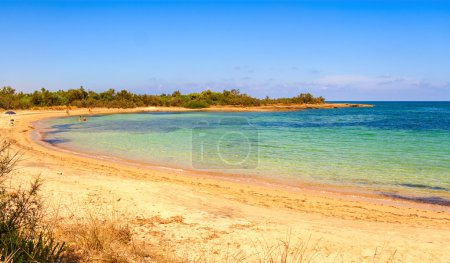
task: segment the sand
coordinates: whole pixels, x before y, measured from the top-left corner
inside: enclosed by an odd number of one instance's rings
[[[8,117],[1,117],[0,134],[16,140],[15,149],[20,151],[22,155],[18,168],[13,175],[13,184],[27,182],[39,174],[44,181],[42,193],[50,211],[58,211],[58,220],[85,215],[87,210],[97,213],[114,210],[115,216],[128,221],[132,227],[136,239],[164,249],[168,255],[173,254],[188,260],[200,259],[219,262],[246,255],[245,263],[263,259],[269,248],[289,239],[294,245],[303,240],[305,258],[313,257],[313,262],[422,262],[450,262],[450,212],[448,207],[421,204],[328,192],[306,188],[294,191],[280,187],[260,185],[243,181],[239,182],[217,178],[212,175],[199,174],[172,169],[158,169],[96,159],[61,151],[35,142],[31,137],[34,128],[31,123],[41,119],[66,115],[65,110],[37,110],[33,111],[19,111],[14,117],[17,121],[14,127],[7,126]],[[158,108],[153,107],[127,110],[107,109],[94,109],[93,114],[123,112],[185,110],[180,108]],[[86,109],[71,110],[71,115],[89,114]],[[235,108],[218,108],[208,110],[238,110]]]

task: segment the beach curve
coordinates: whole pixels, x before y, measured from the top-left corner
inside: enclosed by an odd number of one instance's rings
[[[120,196],[121,201],[127,208],[132,204],[134,217],[150,217],[156,213],[168,216],[182,214],[187,222],[201,225],[193,233],[220,232],[219,237],[210,242],[219,245],[227,240],[233,240],[237,245],[246,242],[238,236],[244,235],[248,238],[255,238],[262,233],[276,239],[289,228],[297,231],[313,233],[315,238],[328,240],[323,246],[325,251],[332,251],[337,245],[341,245],[346,258],[364,258],[368,248],[375,248],[387,241],[385,236],[377,232],[391,233],[390,241],[398,250],[410,254],[403,256],[414,261],[428,259],[447,260],[448,253],[438,248],[449,241],[447,237],[450,230],[448,226],[450,221],[449,212],[444,209],[434,208],[397,206],[336,197],[336,195],[321,195],[314,192],[291,192],[280,189],[251,184],[245,184],[192,175],[187,177],[178,171],[158,171],[92,159],[50,149],[34,142],[29,134],[33,129],[31,123],[40,119],[64,116],[66,111],[28,111],[19,113],[17,126],[10,128],[2,128],[2,134],[7,134],[18,142],[16,147],[21,150],[26,158],[21,164],[20,174],[24,177],[25,171],[42,173],[43,178],[52,181],[45,187],[48,193],[72,192],[80,202],[92,195],[105,197],[113,193]],[[117,110],[95,110],[95,114],[149,111],[167,111],[166,107],[147,109]],[[354,226],[358,226],[358,238],[369,243],[363,248],[356,246],[353,242],[345,241],[348,236],[356,233]],[[145,189],[152,189],[149,193],[143,192],[143,200],[138,200],[131,190],[125,188],[138,189],[140,184],[146,184]],[[174,233],[186,232],[182,224],[169,229]],[[73,115],[86,114],[85,108],[72,111]],[[148,210],[148,200],[154,200],[152,209]],[[236,229],[230,227],[237,224],[248,226]],[[88,188],[83,190],[74,181],[77,181]],[[257,230],[263,226],[267,228],[263,231]],[[70,202],[74,200],[59,200],[63,202]],[[411,240],[412,235],[417,239]],[[326,258],[332,257],[330,253]]]

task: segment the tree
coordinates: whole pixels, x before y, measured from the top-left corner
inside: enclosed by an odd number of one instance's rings
[[[15,89],[14,89],[9,86],[5,86],[0,89],[0,95],[3,96],[11,96],[15,94]]]
[[[231,92],[232,95],[236,96],[240,95],[240,90],[238,89],[232,89]]]
[[[18,93],[12,88],[7,86],[0,89],[0,108],[7,109],[25,109],[33,107],[50,106],[64,106],[91,107],[103,107],[124,108],[146,106],[173,106],[202,107],[214,105],[233,105],[252,106],[276,104],[298,104],[311,103],[316,104],[325,102],[324,97],[315,97],[309,93],[302,93],[292,98],[285,98],[271,99],[267,96],[263,99],[254,98],[244,93],[241,93],[238,89],[226,90],[222,92],[215,92],[211,90],[206,90],[200,93],[192,93],[184,95],[179,91],[175,91],[171,94],[151,95],[140,95],[124,90],[117,92],[113,89],[97,93],[93,91],[86,91],[82,85],[79,89],[60,90],[53,92],[44,88],[32,93]]]
[[[114,89],[110,89],[106,91],[99,94],[100,100],[108,101],[112,101],[114,97],[115,93],[115,90]]]

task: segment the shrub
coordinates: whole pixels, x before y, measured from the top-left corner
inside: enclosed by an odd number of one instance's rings
[[[185,102],[184,107],[187,108],[196,109],[201,108],[205,108],[209,107],[209,104],[207,102],[203,101],[191,101],[186,103]]]
[[[261,99],[252,97],[235,89],[218,92],[207,90],[200,93],[192,93],[184,95],[177,90],[170,95],[166,94],[157,95],[139,94],[135,94],[125,90],[117,92],[113,89],[99,93],[92,91],[86,91],[82,86],[78,89],[61,90],[54,92],[47,90],[43,88],[32,93],[16,92],[12,87],[4,87],[0,89],[0,108],[9,109],[27,109],[37,107],[71,106],[84,107],[129,108],[147,106],[184,106],[188,108],[204,108],[213,105],[229,105],[254,106],[276,104],[320,104],[325,102],[324,98],[320,97],[315,97],[308,93],[302,93],[297,96],[290,98],[285,98],[271,99],[268,97]]]
[[[28,189],[7,190],[4,184],[5,177],[10,174],[18,160],[18,153],[10,153],[11,142],[4,140],[0,145],[0,245],[0,261],[13,262],[58,262],[65,247],[64,243],[56,242],[51,233],[41,222],[43,215],[42,202],[38,194],[41,183],[37,178]]]

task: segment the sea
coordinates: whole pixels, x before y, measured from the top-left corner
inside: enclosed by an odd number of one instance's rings
[[[165,167],[224,174],[286,182],[292,185],[303,184],[365,190],[388,197],[426,203],[450,206],[450,102],[351,102],[373,104],[371,108],[312,109],[283,112],[163,112],[97,115],[88,116],[85,122],[76,115],[41,121],[39,125],[43,141],[54,146],[99,157],[109,157]]]

